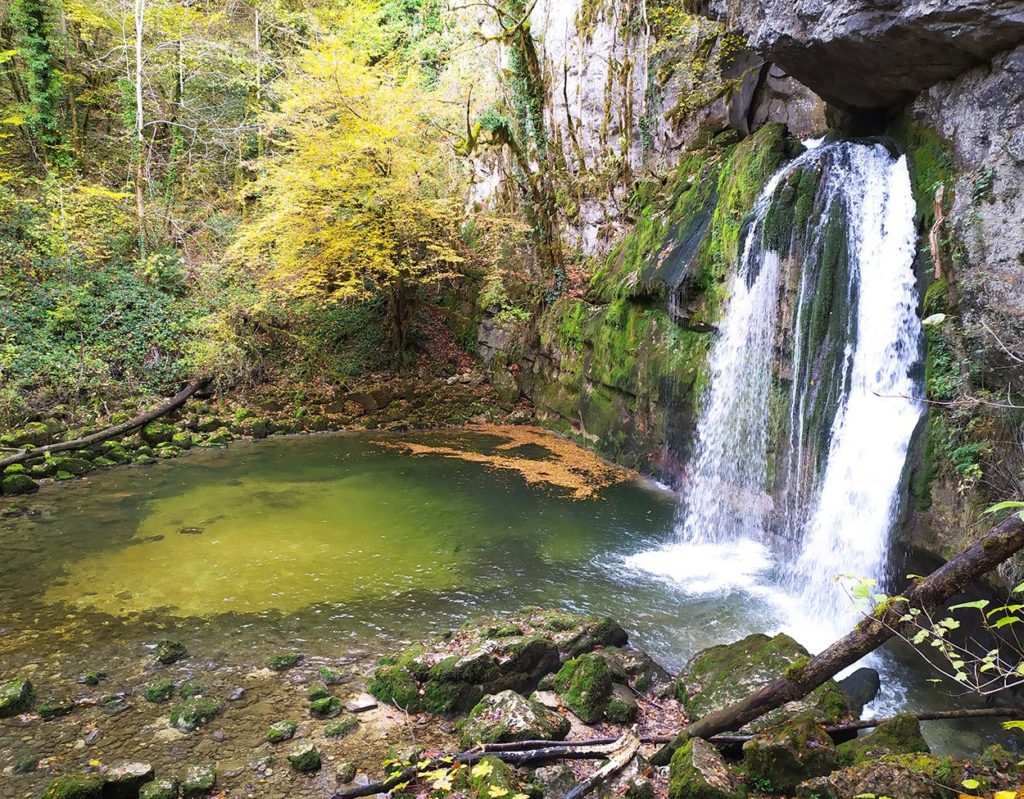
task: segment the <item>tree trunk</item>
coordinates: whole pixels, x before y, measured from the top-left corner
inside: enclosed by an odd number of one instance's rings
[[[892,602],[864,619],[849,633],[812,658],[792,675],[780,677],[737,703],[694,721],[652,757],[654,765],[667,764],[675,750],[692,737],[708,739],[717,734],[737,729],[787,703],[802,698],[842,670],[876,649],[896,634],[909,634],[913,624],[899,621],[911,606],[930,611],[961,592],[969,585],[1024,547],[1024,518],[1015,512],[972,546],[916,584],[904,594],[906,601]]]

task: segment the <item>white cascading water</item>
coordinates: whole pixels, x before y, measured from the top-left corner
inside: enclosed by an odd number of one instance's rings
[[[921,325],[916,313],[914,202],[905,158],[894,159],[882,145],[838,143],[810,149],[774,176],[756,204],[730,291],[729,305],[710,359],[710,385],[704,400],[683,518],[677,527],[677,542],[669,548],[632,555],[628,564],[679,581],[688,591],[718,591],[732,587],[756,590],[773,562],[778,560],[785,591],[763,586],[785,606],[789,632],[815,651],[849,628],[851,604],[834,580],[841,572],[881,580],[908,447],[922,409],[912,371],[920,356]],[[819,223],[807,236],[810,242],[824,235],[833,204],[840,203],[845,216],[849,280],[845,295],[848,305],[847,338],[835,378],[840,391],[823,466],[817,465],[815,448],[806,444],[803,421],[819,376],[793,380],[785,413],[790,426],[783,453],[784,475],[769,486],[770,460],[776,456],[771,439],[772,387],[780,345],[780,305],[793,269],[800,269],[795,320],[782,319],[800,331],[804,309],[816,290],[800,265],[762,246],[765,222],[777,187],[796,169],[822,168],[817,200]],[[803,374],[801,335],[796,335],[792,355],[792,375]]]

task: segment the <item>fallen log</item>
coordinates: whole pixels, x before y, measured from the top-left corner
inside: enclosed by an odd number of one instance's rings
[[[587,778],[577,784],[564,795],[564,799],[582,799],[590,793],[610,777],[623,769],[635,756],[639,750],[641,742],[634,732],[630,731],[623,736],[616,752],[608,761]]]
[[[996,567],[1024,546],[1024,518],[1015,512],[973,545],[914,585],[904,595],[904,601],[891,601],[858,623],[854,629],[792,673],[778,678],[734,704],[705,716],[691,723],[653,756],[651,762],[655,765],[667,765],[674,752],[690,738],[710,739],[719,734],[738,729],[784,704],[802,698],[844,669],[876,649],[896,634],[909,634],[913,628],[912,623],[900,621],[911,606],[931,611],[963,590],[971,583]]]
[[[43,454],[80,449],[120,435],[140,427],[178,408],[195,393],[209,384],[213,378],[206,377],[193,382],[165,402],[123,423],[109,427],[101,431],[77,439],[39,447],[24,449],[15,454],[0,460],[0,469]]]

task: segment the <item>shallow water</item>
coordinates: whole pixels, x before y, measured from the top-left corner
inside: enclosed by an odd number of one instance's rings
[[[430,453],[414,456],[393,445],[399,442],[542,462],[548,452],[539,445],[512,446],[495,434],[454,431],[393,438],[382,434],[333,434],[233,444],[230,449],[194,451],[177,460],[143,468],[120,468],[49,488],[19,503],[31,513],[0,521],[5,556],[0,563],[0,674],[12,674],[34,663],[44,681],[70,680],[84,671],[134,663],[160,638],[180,638],[195,653],[229,667],[257,667],[268,656],[290,648],[330,659],[354,653],[378,654],[402,642],[453,628],[480,614],[513,610],[525,605],[552,605],[613,616],[625,625],[633,641],[673,671],[698,649],[757,631],[773,632],[793,624],[764,553],[688,550],[652,569],[642,553],[659,549],[672,537],[675,496],[637,479],[606,486],[591,498],[578,499],[569,487],[525,480],[522,472]],[[936,693],[913,661],[907,666],[890,656],[885,668],[899,678],[890,684],[887,707],[944,708],[955,702]],[[944,749],[978,742],[951,725],[928,724],[929,736]],[[989,736],[995,725],[971,728]],[[586,468],[568,460],[567,471]]]

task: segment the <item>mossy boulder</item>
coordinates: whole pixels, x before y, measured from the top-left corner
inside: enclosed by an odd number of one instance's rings
[[[313,701],[329,697],[331,694],[324,685],[315,685],[307,693],[307,699]]]
[[[332,696],[329,696],[311,701],[309,706],[311,715],[320,718],[329,718],[337,716],[342,712],[342,704],[339,698]]]
[[[963,766],[949,759],[940,759],[921,754],[889,755],[835,771],[828,775],[808,780],[798,786],[795,795],[799,799],[851,799],[863,795],[888,796],[897,799],[947,799],[955,793],[964,776]]]
[[[172,440],[176,431],[176,427],[167,421],[155,420],[144,425],[140,430],[139,434],[142,440],[147,444],[154,447],[160,444],[170,443]]]
[[[930,754],[930,749],[921,732],[920,724],[916,717],[909,713],[902,713],[881,724],[870,733],[841,744],[837,747],[841,766],[857,765],[878,756],[916,753]]]
[[[561,696],[567,707],[571,710],[584,722],[590,724],[596,723],[603,718],[613,693],[613,683],[611,671],[605,659],[596,653],[589,653],[568,661],[561,667],[554,680],[554,688]]]
[[[297,723],[290,720],[283,720],[270,725],[266,733],[265,737],[268,742],[274,744],[279,743],[292,738],[297,730]]]
[[[427,645],[418,644],[381,660],[368,684],[369,691],[378,698],[413,712],[423,711],[444,715],[468,711],[485,695],[510,689],[525,694],[535,689],[541,678],[558,670],[562,659],[591,651],[597,646],[622,646],[626,641],[626,633],[613,620],[556,611],[527,608],[507,617],[473,621],[440,641]]]
[[[100,454],[105,458],[119,464],[124,464],[130,462],[131,456],[128,451],[122,443],[118,441],[107,441],[100,445]]]
[[[181,450],[186,450],[191,448],[193,443],[193,437],[191,432],[186,430],[187,431],[179,431],[175,432],[171,439],[171,444]]]
[[[265,662],[266,667],[274,671],[284,671],[299,665],[303,659],[302,653],[288,653],[269,657]]]
[[[73,457],[53,458],[53,464],[58,473],[63,472],[78,477],[84,476],[94,468],[93,463],[83,458]]]
[[[777,729],[757,735],[743,745],[744,764],[750,777],[756,784],[770,785],[773,792],[792,793],[797,785],[808,779],[829,774],[838,766],[839,758],[832,740],[821,725],[811,720],[801,720],[788,723]]]
[[[8,717],[24,713],[31,709],[34,697],[33,686],[27,677],[18,677],[0,683],[0,718]]]
[[[615,684],[605,712],[605,719],[610,722],[618,724],[632,724],[637,718],[639,714],[639,705],[628,687],[621,684]]]
[[[689,662],[676,680],[676,693],[689,718],[695,719],[724,708],[742,699],[773,680],[786,674],[796,674],[809,659],[808,651],[788,635],[781,634],[771,637],[761,634],[754,634],[731,644],[715,646],[698,652]],[[801,700],[790,703],[751,723],[748,727],[755,731],[775,726],[796,715],[812,717],[822,723],[834,723],[848,715],[847,702],[834,680],[830,680]]]
[[[37,711],[42,719],[47,720],[68,715],[75,709],[75,703],[73,699],[69,697],[51,697],[39,703]]]
[[[469,791],[473,799],[492,799],[496,796],[506,797],[513,796],[519,792],[520,783],[515,772],[509,765],[492,755],[487,755],[471,768],[459,769],[455,782],[456,791]]]
[[[197,697],[183,702],[172,709],[169,716],[171,725],[184,731],[191,731],[208,723],[223,712],[225,706],[219,701],[211,698]]]
[[[186,657],[188,653],[186,648],[181,642],[165,639],[158,642],[154,652],[155,659],[160,663],[165,665],[169,665],[178,661]]]
[[[563,740],[572,726],[566,718],[536,701],[527,699],[514,691],[506,690],[497,694],[485,696],[473,709],[459,727],[460,742],[467,748],[477,743],[495,743],[531,740]]]
[[[177,799],[179,792],[179,786],[177,781],[170,779],[157,779],[144,785],[141,789],[138,795],[139,799]]]
[[[173,696],[175,689],[175,683],[173,679],[166,678],[158,680],[146,687],[143,694],[146,701],[153,703],[159,703],[168,701]]]
[[[739,779],[729,768],[715,746],[702,739],[697,738],[689,740],[673,754],[670,766],[668,799],[736,799],[739,795]]]
[[[324,729],[324,736],[328,738],[343,738],[355,731],[359,726],[360,722],[355,715],[348,713],[344,713],[334,720],[328,723]]]
[[[44,799],[101,799],[102,795],[104,782],[102,777],[98,774],[70,774],[57,777],[50,783],[43,795]]]
[[[308,773],[317,771],[322,767],[321,755],[318,749],[312,744],[304,744],[291,752],[288,756],[288,760],[294,770],[303,773]]]
[[[189,767],[180,783],[180,791],[182,799],[193,799],[204,795],[213,790],[217,780],[217,772],[214,765],[194,765]]]
[[[39,489],[38,483],[26,474],[19,473],[5,475],[0,482],[0,490],[4,496],[8,496],[23,495],[33,493]]]

